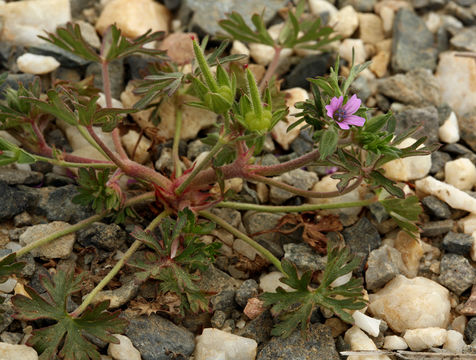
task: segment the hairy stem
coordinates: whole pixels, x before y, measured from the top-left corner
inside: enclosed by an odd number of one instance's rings
[[[182,123],[182,109],[179,104],[175,112],[175,129],[173,143],[172,151],[174,167],[175,175],[176,177],[180,177],[182,174],[182,169],[180,161],[179,152],[180,137],[181,133]]]
[[[217,203],[217,207],[230,208],[238,210],[251,210],[259,212],[277,213],[282,212],[284,213],[289,212],[298,212],[311,211],[344,208],[366,206],[379,201],[377,198],[374,198],[365,200],[352,202],[333,203],[327,204],[307,204],[295,206],[278,206],[250,204],[246,203],[233,202],[229,202],[225,201],[218,204]]]
[[[318,148],[312,151],[295,159],[284,162],[279,164],[267,166],[256,165],[252,166],[253,172],[255,174],[266,176],[270,176],[279,175],[284,173],[304,166],[319,158],[320,154]]]
[[[96,286],[84,299],[80,306],[70,315],[73,317],[78,317],[85,310],[95,297],[114,277],[118,273],[122,267],[126,262],[135,252],[140,246],[143,243],[137,239],[126,252],[123,256],[114,266],[111,270]],[[147,227],[145,230],[152,231],[155,227],[159,225],[163,218],[169,215],[169,211],[165,210],[157,216]]]
[[[75,162],[71,162],[60,160],[59,160],[38,155],[31,154],[37,161],[41,161],[50,163],[57,166],[77,168],[82,167],[98,169],[102,169],[111,168],[113,169],[118,168],[116,167],[118,166],[111,162],[112,163],[95,163]]]
[[[262,92],[271,79],[275,72],[278,66],[281,52],[282,48],[278,46],[274,47],[275,52],[272,61],[268,67],[266,72],[263,78],[260,83],[259,88],[261,92]]]
[[[328,198],[340,196],[350,192],[355,189],[362,183],[363,177],[359,176],[353,183],[341,191],[321,192],[316,192],[307,190],[303,190],[295,187],[263,176],[251,174],[247,176],[247,179],[252,180],[270,185],[287,191],[294,194],[305,197],[310,198]]]
[[[61,230],[55,232],[37,240],[20,249],[16,253],[17,258],[22,256],[39,247],[49,243],[61,237],[77,231],[95,222],[100,220],[109,214],[107,211],[102,212],[102,213],[92,216],[77,223],[69,226]],[[148,201],[155,199],[155,196],[153,192],[149,192],[132,198],[126,201],[124,205],[126,207],[135,205],[143,202]]]
[[[81,135],[85,138],[87,142],[97,150],[107,159],[108,157],[106,153],[94,140],[88,132],[86,128],[84,126],[78,125],[77,128]]]
[[[247,235],[243,233],[228,223],[223,219],[207,211],[200,211],[198,214],[214,222],[238,238],[244,241],[251,246],[256,250],[265,258],[276,267],[279,271],[283,272],[281,265],[280,260],[277,258],[269,251]]]
[[[110,148],[103,142],[95,132],[93,127],[88,125],[87,129],[89,133],[99,147],[103,149],[107,156],[109,158],[119,167],[124,170],[125,165],[123,161],[123,159],[118,158],[115,153],[114,154]]]

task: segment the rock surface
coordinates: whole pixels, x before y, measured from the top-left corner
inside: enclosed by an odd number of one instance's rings
[[[139,352],[132,344],[131,340],[127,337],[119,334],[113,335],[121,342],[118,344],[110,343],[108,347],[108,354],[115,360],[141,360],[141,356]]]
[[[404,339],[412,351],[421,351],[427,349],[431,347],[437,347],[441,346],[446,342],[447,336],[447,331],[444,329],[436,327],[430,327],[426,328],[416,329],[407,330],[404,335]]]
[[[194,354],[196,360],[223,359],[246,360],[255,360],[257,349],[257,343],[255,340],[235,335],[217,329],[207,328],[203,330],[202,334],[196,338],[196,346]]]
[[[37,55],[29,53],[26,53],[17,58],[17,65],[20,71],[30,74],[39,75],[46,74],[51,72],[58,68],[60,64],[54,57],[48,56]]]
[[[19,360],[17,359],[26,360],[38,360],[38,355],[35,350],[31,347],[26,345],[14,345],[2,342],[0,342],[0,359],[5,360]]]
[[[73,250],[73,246],[75,241],[76,233],[70,233],[72,234],[65,235],[51,242],[33,250],[31,252],[34,257],[39,257],[47,259],[53,259],[58,258],[65,259],[69,257]],[[35,241],[45,237],[57,231],[63,230],[69,226],[69,224],[61,221],[55,221],[48,224],[35,225],[27,228],[25,232],[20,237],[20,245],[25,246]]]

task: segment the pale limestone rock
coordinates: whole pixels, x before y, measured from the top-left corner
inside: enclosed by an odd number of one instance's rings
[[[72,252],[75,239],[75,233],[71,233],[63,236],[49,243],[35,249],[30,252],[35,257],[39,257],[49,259],[59,258],[64,259],[68,258]],[[61,221],[54,221],[47,224],[36,225],[28,227],[24,233],[20,236],[19,241],[22,246],[25,246],[35,241],[45,237],[55,232],[69,227],[68,223]]]
[[[429,173],[431,166],[431,155],[425,155],[423,156],[408,157],[406,158],[393,160],[387,163],[382,166],[385,171],[385,176],[396,181],[406,181],[424,178]],[[416,142],[416,139],[411,138],[407,138],[397,145],[398,148],[406,148]]]
[[[440,86],[440,92],[442,101],[448,103],[458,116],[462,116],[466,113],[472,111],[476,103],[476,63],[473,58],[468,58],[455,56],[455,52],[450,51],[440,54],[438,65],[435,76]]]
[[[464,210],[476,214],[476,199],[453,186],[440,181],[430,176],[429,176],[421,180],[416,180],[415,185],[417,191],[435,196],[449,205],[454,208]]]
[[[445,182],[461,190],[471,190],[476,183],[476,168],[472,161],[466,158],[459,158],[459,159],[447,162],[445,165]]]
[[[370,13],[358,13],[359,23],[359,38],[365,43],[369,43],[374,44],[380,41],[384,40],[384,36],[381,18],[378,15]]]
[[[347,38],[351,36],[359,26],[359,19],[357,13],[351,5],[347,5],[331,16],[329,20],[329,25],[331,25],[336,33],[344,38]]]
[[[369,310],[374,316],[385,320],[392,329],[397,332],[403,332],[408,329],[412,329],[428,327],[437,327],[446,328],[449,322],[451,305],[450,302],[449,291],[439,284],[429,279],[421,277],[409,279],[402,275],[397,275],[394,279],[389,282],[385,287],[374,294],[370,294]]]
[[[346,331],[344,338],[345,342],[351,346],[351,350],[355,351],[364,350],[378,350],[374,342],[360,329],[356,326],[352,326],[349,330]],[[347,358],[347,360],[390,360],[389,356],[383,355],[377,355],[373,356],[367,355],[352,355]]]
[[[302,102],[307,100],[309,96],[306,90],[301,88],[293,88],[285,90],[284,89],[286,106],[288,106],[289,110],[289,114],[272,129],[271,133],[276,142],[281,145],[282,149],[288,150],[292,142],[299,136],[300,130],[305,124],[304,122],[297,126],[288,133],[287,128],[299,119],[294,116],[301,111],[295,108],[295,104],[298,102]]]
[[[87,140],[79,133],[77,127],[66,123],[62,121],[57,121],[57,125],[64,133],[67,139],[73,150],[78,150],[84,148],[90,148],[91,146]],[[110,149],[114,150],[114,145],[111,133],[107,133],[102,131],[100,127],[93,127],[94,131],[98,136]]]
[[[47,74],[53,71],[58,68],[60,64],[54,57],[50,56],[38,55],[29,53],[25,53],[17,58],[16,62],[19,70],[25,73],[37,75]]]
[[[361,329],[370,335],[374,337],[378,337],[380,330],[380,326],[381,320],[376,319],[364,314],[360,311],[356,310],[352,315],[353,318],[355,322],[354,324]]]
[[[202,335],[196,337],[196,346],[194,354],[196,360],[229,359],[238,360],[255,360],[257,349],[257,344],[255,340],[235,335],[217,329],[207,328],[203,330]]]
[[[426,14],[424,18],[425,24],[429,30],[433,33],[436,33],[442,24],[442,20],[440,14],[433,12],[429,12],[431,13]]]
[[[0,292],[7,293],[9,293],[13,291],[17,283],[17,280],[13,278],[8,278],[7,280],[1,283],[0,284]]]
[[[452,321],[451,326],[450,328],[453,330],[460,332],[459,333],[464,335],[464,330],[466,326],[467,321],[466,316],[462,315],[458,316]]]
[[[309,6],[310,11],[313,15],[320,16],[327,13],[330,16],[335,16],[336,13],[337,15],[338,10],[333,4],[325,0],[309,0],[308,4]]]
[[[329,198],[311,198],[307,201],[312,204],[328,204],[346,202],[351,202],[363,200],[368,191],[368,187],[364,184],[360,184],[357,188],[346,194],[335,197]],[[316,183],[312,189],[312,191],[319,192],[329,192],[338,190],[336,186],[339,181],[330,177],[330,175],[323,177],[319,182]],[[327,210],[323,210],[322,213],[329,214],[345,214],[350,216],[356,215],[361,211],[362,207],[353,207],[351,208],[347,208]]]
[[[108,354],[115,360],[141,360],[141,356],[139,351],[134,347],[130,339],[124,335],[114,334],[113,336],[117,338],[121,342],[118,344],[110,343],[108,349]]]
[[[10,2],[6,4],[0,4],[0,17],[2,17],[3,29],[1,32],[1,40],[17,45],[28,46],[38,45],[45,42],[37,36],[39,35],[45,36],[47,32],[55,32],[57,27],[71,21],[70,0],[43,0],[41,1],[26,1]]]
[[[149,139],[144,136],[141,137],[140,142],[139,139],[140,134],[133,130],[129,130],[129,132],[121,137],[122,143],[131,159],[138,162],[142,164],[146,163],[150,159],[150,155],[148,151],[152,143]],[[135,146],[136,148],[133,159],[132,156]],[[139,140],[138,146],[136,145]]]
[[[412,237],[404,231],[399,231],[396,238],[394,244],[394,246],[401,254],[404,265],[406,266],[402,269],[407,277],[412,278],[417,275],[420,261],[424,254],[424,252],[420,238],[416,239]]]
[[[453,330],[448,330],[447,333],[447,337],[446,341],[443,346],[443,349],[455,353],[461,353],[466,344],[465,343],[463,338],[463,334],[457,331]]]
[[[240,239],[236,239],[233,243],[233,248],[235,251],[253,261],[254,261],[256,257],[256,255],[259,255],[259,252],[250,245],[244,241]]]
[[[87,146],[89,147],[84,147],[73,151],[71,154],[72,155],[99,161],[110,161],[106,157],[93,147],[91,146]],[[77,171],[77,168],[70,168],[71,172],[72,170],[76,175]]]
[[[256,63],[260,65],[265,66],[269,65],[272,61],[274,56],[275,51],[272,46],[262,44],[258,43],[249,43],[250,56]],[[281,50],[277,69],[277,73],[281,67],[288,57],[289,58],[292,54],[294,50],[287,48]],[[279,23],[281,24],[276,24],[269,27],[268,32],[273,40],[277,40],[284,23]]]
[[[246,45],[240,41],[236,40],[234,40],[230,52],[232,54],[239,54],[246,55],[246,57],[239,61],[241,62],[239,63],[246,64],[249,62],[250,55],[250,51]]]
[[[383,7],[380,12],[380,16],[382,20],[382,27],[385,35],[391,35],[395,16],[395,13],[391,8],[387,7]]]
[[[376,76],[380,78],[386,75],[388,67],[390,60],[390,53],[387,51],[380,51],[372,58],[372,62],[369,67],[369,68]]]
[[[98,105],[103,108],[107,107],[105,94],[101,92],[97,95],[99,95],[99,98],[97,102]],[[113,108],[124,108],[123,104],[119,100],[113,98],[111,99],[112,107]]]
[[[168,55],[172,60],[181,65],[191,63],[194,58],[193,44],[192,37],[197,38],[199,37],[194,33],[181,33],[179,32],[170,34],[160,43],[159,48],[161,50],[166,50]]]
[[[36,352],[32,347],[25,345],[16,345],[0,342],[0,359],[5,360],[38,360],[38,356]]]
[[[78,25],[79,25],[81,33],[82,36],[87,43],[93,47],[97,49],[99,49],[101,45],[101,42],[93,25],[85,21],[79,20],[74,21],[74,23]]]
[[[109,26],[115,23],[126,37],[135,38],[141,36],[150,29],[154,32],[157,31],[168,31],[171,15],[168,9],[163,5],[152,0],[110,0],[105,6],[96,24],[96,30],[103,36]]]
[[[408,346],[404,339],[402,337],[394,335],[389,335],[391,336],[385,336],[384,341],[383,348],[389,350],[404,350],[408,348]]]
[[[460,137],[458,122],[455,112],[451,112],[450,116],[448,118],[439,129],[438,133],[440,140],[446,143],[455,143],[459,141]]]
[[[339,54],[343,59],[347,60],[350,65],[352,61],[352,51],[354,51],[354,64],[360,64],[364,63],[367,58],[367,55],[364,43],[361,39],[344,39],[339,47]]]
[[[267,274],[264,274],[260,276],[259,286],[262,291],[263,289],[263,292],[268,292],[275,293],[277,288],[280,287],[287,291],[291,291],[293,289],[292,288],[285,284],[280,281],[280,280],[283,276],[284,275],[280,272],[278,271],[274,271]]]
[[[469,215],[459,220],[458,221],[458,225],[461,230],[466,234],[473,234],[476,230],[476,214],[469,214]]]
[[[422,328],[407,330],[403,336],[405,340],[409,346],[411,350],[416,351],[421,351],[427,349],[431,347],[438,347],[444,344],[447,338],[447,332],[445,329],[436,327],[429,327],[427,328]]]

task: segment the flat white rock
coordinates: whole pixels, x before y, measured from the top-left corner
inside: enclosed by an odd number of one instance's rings
[[[443,349],[447,350],[454,353],[461,353],[466,345],[465,340],[464,342],[463,334],[455,330],[448,330],[447,333],[447,337],[445,342],[443,346]]]
[[[123,335],[117,334],[113,335],[121,342],[118,344],[110,343],[108,349],[108,354],[115,360],[141,360],[141,356],[139,351],[134,347],[130,339]]]
[[[391,329],[397,332],[403,332],[408,329],[424,328],[429,327],[437,327],[446,328],[449,322],[451,305],[448,290],[434,281],[423,277],[417,277],[409,279],[402,275],[398,275],[385,286],[375,294],[370,294],[369,310],[371,314],[386,321]]]
[[[260,289],[264,291],[264,292],[268,292],[275,293],[277,288],[281,287],[285,290],[289,291],[293,290],[289,286],[281,282],[280,280],[283,276],[284,275],[280,272],[278,271],[274,271],[267,274],[260,276],[259,285]]]
[[[431,166],[431,155],[425,155],[423,156],[408,157],[406,158],[393,160],[387,163],[382,166],[385,171],[385,175],[389,178],[396,181],[406,181],[424,178],[429,173]],[[403,148],[410,146],[417,141],[412,138],[408,138],[396,147]]]
[[[344,39],[339,46],[339,55],[350,63],[352,62],[352,55],[354,51],[354,60],[355,64],[360,64],[364,63],[367,58],[367,53],[365,48],[364,43],[361,39]]]
[[[471,190],[476,183],[476,168],[472,161],[466,158],[460,158],[455,160],[447,162],[445,165],[445,183],[452,185],[461,190]]]
[[[442,345],[446,342],[447,338],[447,332],[445,329],[436,327],[431,327],[427,328],[423,328],[407,330],[403,336],[405,340],[409,346],[411,350],[416,351],[421,351],[427,349],[431,347],[438,347]]]
[[[354,325],[350,329],[346,331],[344,338],[345,342],[351,346],[351,350],[355,351],[364,350],[378,350],[374,342],[358,327]],[[377,355],[373,356],[365,355],[352,355],[347,358],[347,360],[390,360],[389,356],[383,355]]]
[[[211,328],[207,328],[203,330],[202,335],[196,337],[196,345],[194,355],[196,360],[226,360],[230,359],[237,360],[255,360],[257,349],[257,343],[255,340],[231,334],[227,332]]]
[[[376,337],[379,335],[380,330],[380,326],[381,320],[376,319],[364,314],[360,311],[355,311],[352,315],[353,318],[355,322],[355,325],[366,332],[370,335]]]
[[[446,143],[455,143],[459,141],[460,137],[458,122],[456,115],[453,111],[450,115],[440,127],[438,132],[440,140]]]
[[[38,37],[38,35],[46,36],[46,32],[55,32],[57,27],[71,21],[70,0],[53,0],[31,1],[21,1],[11,2],[4,4],[0,4],[0,15],[2,18],[2,25],[1,40],[17,45],[28,46],[37,45],[46,42]]]
[[[17,58],[17,65],[20,71],[30,74],[39,75],[46,74],[51,72],[58,68],[60,64],[54,57],[50,56],[38,55],[29,53],[25,53]]]
[[[404,350],[408,348],[408,346],[404,339],[402,337],[394,335],[389,335],[391,336],[385,336],[384,341],[383,348],[389,350]]]
[[[38,356],[36,352],[33,348],[26,345],[14,345],[6,343],[0,342],[0,359],[3,360],[38,360]]]
[[[470,195],[460,190],[453,186],[440,181],[430,176],[415,182],[416,189],[417,191],[435,196],[449,205],[454,208],[464,210],[476,214],[476,199]]]
[[[355,31],[358,28],[359,22],[358,14],[353,7],[354,6],[348,5],[339,10],[337,13],[331,15],[329,23],[333,28],[336,32],[344,38],[350,37]]]

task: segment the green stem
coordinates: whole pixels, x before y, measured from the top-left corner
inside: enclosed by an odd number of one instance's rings
[[[176,107],[175,118],[175,130],[174,135],[172,152],[175,172],[175,177],[180,177],[182,174],[182,169],[180,161],[179,152],[179,147],[180,139],[182,124],[182,109],[180,105]]]
[[[126,262],[135,252],[143,243],[137,239],[126,252],[123,256],[114,266],[111,270],[96,286],[86,297],[80,305],[71,315],[72,317],[76,317],[80,316],[83,311],[87,308],[97,294],[109,283],[120,270]],[[169,211],[165,210],[161,213],[147,226],[146,231],[151,231],[158,225],[159,225],[163,218],[169,215]]]
[[[214,222],[229,232],[236,237],[244,241],[251,246],[256,250],[265,258],[271,263],[280,271],[284,273],[279,259],[275,257],[272,253],[247,235],[243,233],[228,223],[223,219],[207,211],[200,211],[198,215],[205,217]]]
[[[195,166],[192,172],[184,181],[175,191],[175,195],[181,195],[187,187],[201,170],[207,167],[209,163],[213,158],[222,148],[228,141],[228,139],[220,137],[217,142],[211,150],[203,160]]]
[[[80,133],[87,142],[91,145],[105,157],[105,158],[110,160],[108,156],[104,150],[98,145],[87,131],[86,128],[80,125],[76,127]]]
[[[280,212],[298,212],[311,211],[344,208],[366,206],[378,202],[377,198],[370,199],[352,202],[333,203],[327,204],[308,204],[292,206],[281,206],[261,205],[244,203],[223,201],[216,205],[218,206],[216,207],[231,208],[238,210],[251,210],[259,212],[279,213]]]
[[[100,220],[109,213],[106,211],[83,220],[73,225],[71,225],[61,230],[55,232],[33,242],[22,248],[16,252],[16,257],[18,258],[41,246],[45,245],[61,237],[77,231],[87,226],[92,223]],[[153,192],[149,192],[132,198],[126,201],[124,205],[126,207],[135,205],[149,200],[153,200],[155,196]]]
[[[69,162],[46,157],[38,155],[31,154],[37,161],[41,161],[51,163],[51,164],[59,166],[76,168],[83,167],[99,169],[113,168],[113,169],[117,168],[117,165],[113,163],[83,163]]]

